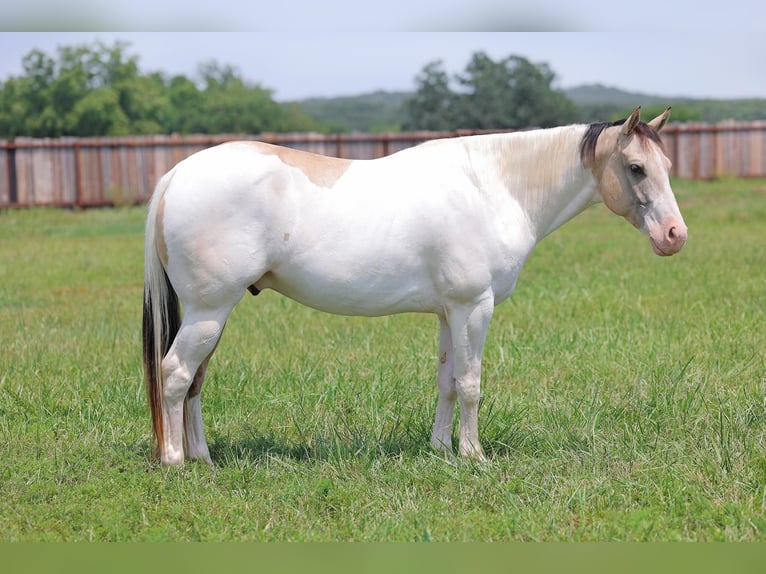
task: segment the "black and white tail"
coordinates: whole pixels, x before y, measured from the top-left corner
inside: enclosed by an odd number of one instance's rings
[[[145,267],[143,313],[143,355],[145,383],[150,409],[156,452],[161,457],[164,446],[162,371],[162,362],[178,332],[181,320],[180,308],[177,295],[170,282],[161,261],[157,245],[157,222],[159,206],[172,176],[172,170],[158,182],[149,206],[146,228],[145,247]]]

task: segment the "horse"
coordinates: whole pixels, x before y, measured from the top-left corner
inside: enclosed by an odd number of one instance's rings
[[[482,354],[494,307],[512,295],[520,270],[538,242],[590,205],[599,201],[648,236],[653,252],[664,257],[678,252],[687,240],[687,230],[669,182],[670,163],[659,134],[669,117],[670,108],[647,123],[640,120],[640,106],[625,120],[495,134],[485,134],[433,140],[375,160],[345,160],[255,141],[233,141],[202,150],[179,162],[158,181],[148,208],[145,239],[145,278],[143,308],[143,355],[145,384],[151,413],[154,450],[163,465],[179,465],[188,457],[212,464],[204,432],[200,396],[207,368],[231,311],[248,290],[254,295],[269,289],[317,310],[343,315],[376,316],[407,312],[434,313],[439,321],[437,388],[438,398],[430,443],[439,453],[451,453],[454,406],[459,399],[458,455],[483,460],[478,424]]]

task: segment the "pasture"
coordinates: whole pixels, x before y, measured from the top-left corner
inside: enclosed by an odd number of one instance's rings
[[[180,468],[161,468],[150,454],[150,425],[142,381],[141,342],[144,207],[74,212],[39,209],[0,212],[0,532],[4,541],[306,540],[329,541],[725,540],[764,541],[766,535],[766,180],[725,180],[707,183],[676,181],[673,186],[689,229],[689,244],[674,258],[655,257],[647,239],[601,205],[588,210],[543,241],[524,268],[515,294],[495,311],[485,350],[479,429],[488,460],[482,464],[434,453],[428,446],[437,394],[438,320],[423,314],[372,319],[331,316],[305,308],[272,292],[246,297],[236,306],[210,368],[202,397],[213,467],[191,462]]]

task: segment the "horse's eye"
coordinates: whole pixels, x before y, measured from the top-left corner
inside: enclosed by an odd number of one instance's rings
[[[643,167],[637,164],[631,164],[629,168],[630,168],[631,173],[637,176],[641,176],[645,175],[645,173]]]

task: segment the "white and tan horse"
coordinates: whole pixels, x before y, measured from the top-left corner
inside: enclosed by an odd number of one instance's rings
[[[232,309],[248,289],[254,294],[269,288],[316,309],[338,314],[374,316],[405,312],[435,313],[440,322],[438,401],[431,443],[439,451],[450,451],[455,402],[460,405],[459,454],[482,459],[477,425],[482,352],[493,309],[511,294],[523,265],[538,242],[589,205],[600,200],[647,235],[656,254],[669,256],[682,248],[688,233],[669,184],[669,163],[657,134],[665,124],[670,110],[648,123],[640,122],[638,109],[626,120],[609,124],[576,125],[544,130],[437,140],[373,161],[348,161],[255,142],[233,142],[204,150],[180,162],[159,181],[149,207],[145,244],[144,353],[145,374],[155,436],[163,464],[181,464],[184,458],[210,460],[202,422],[200,393],[207,365]],[[181,321],[179,299],[185,312]]]

